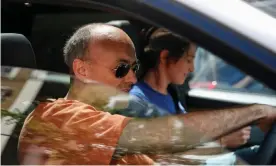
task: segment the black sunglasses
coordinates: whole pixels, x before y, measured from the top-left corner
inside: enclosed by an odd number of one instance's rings
[[[125,77],[128,73],[131,68],[135,74],[139,69],[139,65],[140,64],[136,63],[133,65],[132,65],[125,63],[121,63],[114,69],[116,78],[121,78]]]

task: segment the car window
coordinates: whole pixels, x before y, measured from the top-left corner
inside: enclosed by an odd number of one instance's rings
[[[1,105],[1,141],[2,151],[1,155],[2,159],[2,163],[9,164],[19,164],[17,159],[14,159],[17,154],[17,144],[19,139],[19,135],[25,120],[28,115],[37,107],[39,103],[46,102],[52,103],[56,99],[52,99],[46,94],[40,91],[49,90],[54,97],[60,91],[68,91],[69,87],[66,89],[60,89],[60,85],[69,85],[68,79],[71,77],[66,74],[55,73],[53,72],[41,70],[34,70],[22,68],[16,68],[19,74],[11,79],[5,75],[1,75],[1,89],[3,89],[2,97],[5,93],[5,100],[2,100]],[[86,89],[85,92],[90,91],[89,95],[86,96],[93,106],[97,108],[102,108],[102,110],[111,114],[123,114],[124,111],[134,116],[133,112],[145,111],[152,112],[155,108],[152,104],[145,102],[134,103],[137,100],[128,95],[113,88],[97,83],[89,89]],[[215,142],[210,142],[202,145],[195,149],[189,150],[182,153],[178,153],[173,155],[160,155],[157,163],[175,163],[190,164],[192,163],[203,164],[207,162],[211,164],[218,162],[232,164],[236,161],[236,157],[232,153],[221,147]],[[45,135],[45,131],[47,131],[47,139],[60,140],[65,145],[75,146],[69,140],[65,139],[67,135],[56,135],[55,130],[52,125],[45,126],[34,123],[32,127],[37,132]],[[204,156],[196,155],[201,153],[206,154],[205,150],[212,152],[215,155],[206,155]],[[72,157],[65,150],[62,157]],[[43,141],[41,140],[30,140],[32,144],[36,145],[36,141]],[[41,156],[36,156],[36,160],[42,160]],[[12,90],[13,92],[6,96],[8,90]],[[58,95],[60,98],[64,97],[63,93]],[[93,95],[96,94],[102,94],[105,93],[105,95]],[[35,146],[30,149],[35,150]],[[78,144],[78,146],[87,146]],[[62,151],[67,149],[59,149]],[[47,84],[48,81],[52,84]],[[52,88],[56,91],[51,91]],[[138,128],[142,126],[137,126]]]
[[[248,75],[244,73],[235,67],[229,64],[217,56],[206,50],[202,48],[198,48],[195,59],[195,70],[193,73],[193,78],[189,81],[190,88],[194,89],[199,88],[217,90],[222,90],[226,91],[235,92],[254,93],[257,94],[276,95],[275,91],[269,88],[264,84]]]

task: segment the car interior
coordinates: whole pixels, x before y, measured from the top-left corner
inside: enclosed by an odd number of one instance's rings
[[[22,3],[3,1],[1,8],[2,12],[2,26],[1,33],[2,53],[1,58],[3,66],[12,66],[36,69],[47,70],[49,75],[56,73],[64,73],[69,74],[68,69],[63,60],[62,51],[65,42],[76,29],[82,25],[94,22],[104,22],[122,29],[128,34],[133,41],[136,48],[137,56],[143,54],[143,38],[140,33],[142,29],[149,26],[148,24],[141,22],[112,11],[89,10],[84,8],[80,8],[66,7],[54,5]],[[180,93],[181,102],[191,111],[196,110],[218,108],[241,105],[238,103],[223,101],[219,101],[212,99],[205,99],[187,96],[189,89],[188,80],[184,85],[177,87]],[[69,77],[67,84],[55,84],[51,81],[44,81],[43,85],[36,97],[37,100],[44,98],[59,98],[65,96],[69,88]],[[2,164],[7,165],[16,165],[20,163],[16,160],[18,136],[22,125],[17,125],[12,136],[9,140],[1,156]],[[260,145],[265,135],[256,127],[253,127],[251,139],[244,147],[248,147],[254,145]],[[26,114],[32,111],[33,105]]]

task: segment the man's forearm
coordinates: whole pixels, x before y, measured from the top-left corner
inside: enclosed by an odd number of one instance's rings
[[[194,129],[200,131],[204,135],[210,138],[215,139],[219,137],[227,134],[233,131],[248,125],[253,122],[262,118],[266,117],[267,115],[263,108],[261,106],[257,105],[253,105],[251,106],[235,108],[231,108],[219,110],[207,111],[193,112],[183,115],[182,117],[184,121],[184,124],[189,126]]]
[[[125,128],[119,142],[119,146],[125,148],[129,152],[156,153],[171,153],[184,151],[202,143],[207,142],[229,133],[230,132],[245,126],[253,122],[266,116],[266,112],[258,105],[254,105],[252,106],[219,110],[194,112],[183,115],[175,116],[171,116],[153,119],[144,119],[132,120]]]

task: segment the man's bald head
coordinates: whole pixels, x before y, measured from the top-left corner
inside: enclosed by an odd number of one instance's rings
[[[119,77],[115,75],[119,66],[127,64],[133,66],[136,62],[136,57],[134,45],[130,38],[125,32],[118,28],[110,25],[97,23],[98,24],[92,24],[86,25],[77,30],[73,35],[67,42],[64,48],[64,56],[66,64],[69,66],[71,74],[74,74],[75,78],[71,80],[73,84],[74,79],[77,82],[84,82],[84,80],[92,80],[106,84],[115,87],[124,91],[128,91],[132,85],[137,81],[133,68],[129,68],[128,73],[123,77]]]
[[[117,46],[118,48],[118,45],[128,45],[134,50],[135,50],[133,42],[131,40],[127,34],[122,30],[116,27],[110,25],[99,23],[92,23],[94,24],[89,24],[82,27],[78,29],[66,43],[66,44],[63,51],[64,51],[64,55],[65,63],[70,67],[68,68],[72,69],[72,64],[74,60],[74,59],[78,58],[80,59],[84,58],[88,51],[94,47],[101,47],[108,50],[112,49]]]

